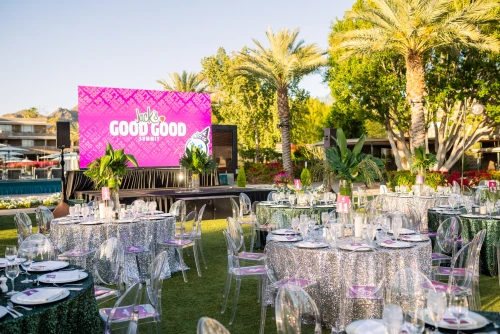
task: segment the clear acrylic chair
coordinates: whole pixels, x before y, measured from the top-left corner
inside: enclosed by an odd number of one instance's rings
[[[18,239],[18,245],[21,245],[22,241],[32,234],[32,230],[31,219],[29,223],[29,224],[21,217],[19,213],[14,216],[14,221],[16,226]]]
[[[35,213],[38,229],[38,233],[46,234],[50,233],[50,225],[54,217],[52,213],[47,207],[43,206],[40,206],[36,208]]]
[[[376,261],[368,268],[355,265],[363,255],[362,250],[357,251],[361,254],[357,256],[346,256],[341,258],[340,263],[341,268],[355,268],[351,271],[347,271],[342,274],[341,285],[340,308],[341,312],[339,324],[341,329],[344,329],[347,324],[353,321],[361,319],[381,319],[384,302],[385,286],[386,281],[385,274],[386,264],[382,261]]]
[[[238,256],[240,260],[257,261],[264,261],[264,254],[262,253],[247,252],[245,247],[243,230],[240,222],[231,217],[227,217],[227,230],[231,236],[237,248]]]
[[[291,228],[290,227],[290,221],[289,223],[286,215],[283,211],[279,211],[279,210],[272,213],[270,220],[268,223],[272,228],[273,229]]]
[[[54,260],[55,256],[54,249],[53,245],[49,238],[42,234],[33,234],[24,239],[19,247],[18,252],[18,258],[26,258],[30,252],[33,256],[33,262],[45,261],[49,261]],[[36,263],[32,264],[36,266]]]
[[[260,244],[262,244],[261,240],[261,232],[270,232],[273,228],[273,226],[269,224],[265,223],[266,224],[261,224],[258,220],[256,214],[256,207],[259,202],[256,201],[252,203],[252,205],[253,209],[251,214],[254,215],[253,219],[253,223],[251,239],[250,248],[250,252],[253,252],[255,245],[256,241],[259,241]]]
[[[99,246],[99,238],[95,238],[91,234],[89,230],[85,229],[82,230],[80,226],[76,224],[67,226],[73,230],[70,232],[73,248],[66,248],[61,244],[57,245],[58,258],[59,260],[68,261],[85,269],[91,264],[92,258],[95,251]]]
[[[252,215],[252,204],[250,198],[244,193],[240,193],[239,196],[239,202],[240,206],[239,217],[241,221],[242,224],[248,224],[253,225],[255,215]]]
[[[202,277],[199,263],[197,246],[193,248],[195,243],[194,239],[197,231],[196,212],[193,211],[181,219],[179,230],[179,237],[175,237],[173,238],[168,234],[166,229],[161,229],[158,244],[159,247],[171,247],[175,248],[178,254],[181,265],[183,277],[185,282],[188,282],[185,270],[186,266],[184,262],[183,250],[192,246],[195,260],[198,276]]]
[[[269,242],[266,246],[264,254],[266,254],[265,259],[266,277],[263,290],[265,292],[261,299],[261,315],[260,334],[264,333],[265,322],[267,310],[267,307],[272,304],[279,289],[280,288],[288,284],[296,285],[304,289],[309,289],[313,287],[318,287],[318,283],[316,280],[304,278],[303,274],[299,265],[292,252],[286,256],[283,256],[279,263],[279,268],[275,262],[269,261],[267,254],[268,249],[273,242]],[[313,277],[317,277],[317,275],[313,275]]]
[[[240,210],[239,206],[233,198],[231,196],[230,200],[232,211],[232,217],[237,220],[239,220],[240,214]]]
[[[276,191],[272,191],[270,192],[269,192],[267,197],[267,201],[271,201],[270,202],[274,201],[273,194],[275,194],[278,192]]]
[[[122,244],[117,238],[113,237],[108,239],[103,242],[94,254],[92,270],[94,281],[94,292],[98,305],[120,296],[124,290],[124,249]],[[110,286],[114,286],[116,288],[111,288]]]
[[[403,228],[407,228],[413,230],[418,233],[422,230],[421,229],[422,220],[415,207],[415,206],[409,203],[404,203],[402,207],[402,212],[404,213],[406,220],[407,221],[403,220],[404,224]]]
[[[206,204],[204,204],[200,209],[197,215],[196,220],[196,231],[194,237],[194,243],[195,243],[194,247],[197,247],[200,252],[205,268],[208,269],[207,267],[202,245],[202,223],[203,215],[205,210]],[[175,234],[176,238],[180,238],[181,236],[180,232]]]
[[[395,273],[387,285],[385,303],[388,304],[394,304],[400,306],[405,313],[411,312],[417,309],[421,309],[426,308],[428,291],[430,290],[435,291],[435,287],[425,274],[416,269],[410,268],[404,268]]]
[[[436,233],[436,238],[432,255],[432,265],[439,265],[442,263],[449,263],[451,259],[455,254],[457,250],[457,241],[462,229],[461,226],[462,226],[461,221],[459,217],[450,217],[445,220],[440,224],[438,229]]]
[[[186,214],[186,205],[184,200],[178,200],[173,203],[169,210],[169,213],[176,217],[177,221],[180,221]]]
[[[221,323],[214,319],[207,317],[203,317],[199,319],[197,327],[197,334],[230,334],[230,333]]]
[[[229,324],[232,325],[235,317],[242,279],[255,279],[259,280],[259,292],[257,295],[258,303],[260,300],[260,296],[264,295],[264,281],[266,273],[265,266],[261,265],[251,266],[240,266],[240,260],[237,247],[230,234],[225,229],[223,232],[226,242],[228,258],[228,264],[227,275],[224,292],[224,301],[221,314],[224,314],[226,309],[232,278],[236,280],[235,292],[233,304],[233,308]]]
[[[119,333],[128,334],[134,334],[138,332],[138,308],[142,293],[142,286],[140,283],[136,283],[127,289],[116,302],[113,308],[104,308],[99,310],[99,315],[101,320],[105,325],[105,334]]]
[[[277,332],[281,334],[299,334],[303,332],[303,323],[314,325],[314,334],[322,334],[321,325],[321,319],[319,311],[314,301],[305,290],[296,285],[287,284],[279,289],[276,299],[275,315],[276,319]]]

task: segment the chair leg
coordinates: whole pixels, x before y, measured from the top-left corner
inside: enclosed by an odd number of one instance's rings
[[[199,262],[198,254],[198,250],[195,243],[194,245],[193,243],[193,252],[195,260],[196,267],[199,278],[200,277],[202,276]]]
[[[229,295],[231,282],[232,277],[233,276],[228,273],[226,281],[225,288],[223,296],[224,300],[222,309],[221,310],[221,314],[224,314],[225,311],[227,306],[228,296]]]
[[[252,227],[251,241],[250,248],[250,252],[252,253],[254,249],[254,244],[256,231],[255,228]]]
[[[264,334],[265,323],[267,308],[266,302],[266,298],[267,284],[266,285],[267,279],[263,277],[263,282],[261,292],[261,318],[259,334]]]
[[[236,277],[236,282],[235,293],[234,297],[233,308],[231,318],[229,324],[230,325],[232,325],[234,321],[235,316],[239,297],[241,283],[241,279],[237,278]]]
[[[188,282],[186,273],[184,268],[185,266],[185,264],[183,258],[183,249],[180,247],[176,247],[176,249],[179,255],[179,258],[184,281],[186,283]]]
[[[204,255],[202,243],[202,239],[200,238],[201,239],[196,239],[196,243],[198,244],[199,250],[200,251],[203,263],[204,263],[205,269],[208,269],[206,263]]]

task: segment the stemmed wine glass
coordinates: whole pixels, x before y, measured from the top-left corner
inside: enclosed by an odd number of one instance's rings
[[[14,262],[17,256],[17,250],[16,246],[7,246],[5,252],[5,256],[8,262]]]
[[[33,249],[35,245],[32,244],[32,242],[28,241],[27,242],[26,255],[25,253],[26,259],[21,264],[25,274],[26,278],[20,282],[23,283],[30,283],[34,281],[30,279],[28,277],[28,270],[31,265],[33,262]]]
[[[308,225],[307,221],[305,222],[300,222],[299,225],[299,229],[302,235],[303,235],[303,239],[305,240],[307,236],[308,230]]]
[[[403,313],[401,307],[397,305],[389,304],[391,305],[385,305],[383,309],[382,320],[383,324],[387,330],[388,334],[399,334],[403,326],[404,320]]]
[[[428,314],[431,319],[434,323],[435,331],[434,333],[439,333],[438,328],[438,324],[441,320],[446,310],[447,300],[446,293],[442,291],[429,291],[428,293],[427,306]]]
[[[457,319],[457,327],[458,333],[460,330],[461,320],[465,318],[468,314],[468,302],[467,297],[466,295],[452,294],[450,297],[449,310],[452,315]]]
[[[74,206],[70,206],[69,209],[69,213],[71,220],[73,220],[76,212],[76,208]]]
[[[402,225],[402,218],[400,217],[394,217],[392,220],[392,230],[394,238],[394,240],[398,241],[397,240],[401,231]]]
[[[157,207],[157,202],[155,201],[150,201],[148,205],[149,209],[151,215],[153,215]]]
[[[322,225],[325,226],[326,226],[327,223],[330,217],[330,214],[327,212],[322,212],[321,215]]]
[[[79,218],[78,216],[80,215],[82,206],[80,205],[82,204],[75,204],[74,206],[75,212],[76,217],[77,215],[77,219]]]
[[[12,291],[7,293],[7,295],[13,295],[19,292],[15,290],[14,284],[14,280],[19,274],[19,265],[17,262],[13,261],[8,261],[5,268],[5,273],[7,278],[11,279],[12,283]]]
[[[412,334],[418,334],[423,333],[425,325],[424,318],[425,314],[424,312],[426,311],[419,309],[413,309],[412,311],[406,312],[405,318],[406,326],[407,330]]]
[[[299,231],[297,231],[299,227],[300,222],[299,218],[293,218],[291,221],[291,225],[295,232],[297,233]]]

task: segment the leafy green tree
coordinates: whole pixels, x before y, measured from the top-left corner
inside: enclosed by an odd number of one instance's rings
[[[270,48],[265,48],[260,42],[254,40],[257,49],[249,49],[248,52],[239,53],[243,63],[236,67],[237,72],[242,75],[263,80],[277,90],[277,96],[278,114],[280,119],[279,126],[281,130],[281,137],[283,153],[282,153],[284,168],[289,175],[293,174],[291,155],[290,124],[290,109],[288,89],[291,83],[295,81],[299,81],[302,77],[317,70],[326,63],[322,52],[315,44],[305,45],[303,41],[297,41],[299,30],[291,31],[284,29],[276,34],[270,29],[265,33],[270,43]]]
[[[500,41],[493,36],[483,33],[479,26],[492,22],[498,22],[498,0],[465,1],[443,0],[372,0],[359,6],[348,12],[346,18],[369,23],[366,27],[342,32],[334,36],[333,50],[345,50],[342,59],[347,59],[354,55],[370,55],[374,52],[392,52],[404,57],[406,73],[406,96],[411,108],[411,124],[410,129],[411,147],[425,146],[426,127],[424,106],[425,86],[425,54],[437,48],[457,49],[463,47],[495,52],[500,49]]]
[[[238,187],[245,187],[246,185],[246,175],[245,170],[243,166],[242,165],[239,169],[238,175],[237,178],[237,183]]]
[[[169,80],[161,79],[156,82],[163,86],[164,90],[171,91],[183,92],[187,92],[208,93],[206,84],[203,76],[198,73],[189,73],[184,71],[180,74],[176,72],[168,74]]]
[[[35,118],[40,117],[40,115],[37,108],[34,107],[29,109],[24,110],[23,114],[23,118]]]

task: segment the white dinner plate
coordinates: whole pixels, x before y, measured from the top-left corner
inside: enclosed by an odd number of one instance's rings
[[[321,242],[313,242],[307,241],[304,241],[297,243],[295,246],[299,248],[315,249],[320,248],[325,248],[329,247],[329,245],[325,243]]]
[[[52,271],[60,269],[67,267],[69,263],[65,261],[42,261],[40,262],[36,262],[32,264],[28,270],[30,272],[41,272]]]
[[[409,235],[403,235],[398,238],[403,241],[414,242],[424,242],[429,240],[429,237],[424,235],[411,234]]]
[[[402,248],[408,248],[412,247],[412,244],[407,242],[398,241],[388,240],[391,242],[385,241],[380,244],[380,246],[388,248],[393,248],[397,249]]]
[[[271,240],[273,241],[286,242],[292,242],[301,241],[302,239],[301,237],[297,236],[290,236],[274,235]]]
[[[157,214],[153,215],[153,216],[158,217],[172,217],[174,216],[170,213],[161,213]]]
[[[70,220],[66,220],[66,219],[64,220],[60,220],[55,223],[58,225],[68,225],[73,224],[78,221]]]
[[[271,231],[272,234],[279,235],[297,235],[298,233],[292,229],[277,229],[279,230],[275,230]]]
[[[371,330],[375,331],[380,325],[381,332],[385,331],[384,326],[381,319],[361,319],[363,320],[359,320],[352,322],[346,326],[345,330],[347,334],[356,334],[356,332],[357,328],[364,324],[364,323],[368,321],[373,322],[373,325],[369,323],[370,330]]]
[[[63,271],[53,272],[41,275],[38,277],[38,281],[45,283],[53,283],[58,284],[75,282],[84,279],[88,277],[88,273],[76,269],[73,271]]]
[[[0,318],[1,318],[7,314],[8,313],[6,307],[2,306],[0,306]]]
[[[469,324],[460,324],[460,330],[464,330],[466,331],[471,330],[475,330],[484,327],[489,323],[487,319],[481,315],[471,311],[469,311],[467,316],[465,320],[473,322]],[[458,330],[457,324],[451,324],[443,320],[438,323],[438,327],[441,328],[453,330]],[[425,322],[433,326],[434,326],[434,323],[429,316],[426,309]],[[454,318],[448,310],[444,313],[443,319],[450,319]]]
[[[403,228],[401,229],[400,230],[399,235],[411,234],[415,234],[415,231],[410,229]],[[393,234],[392,230],[389,230],[388,232],[389,234]]]
[[[5,267],[7,263],[7,259],[5,258],[0,258],[0,268],[5,268]],[[19,264],[26,261],[26,259],[24,258],[16,258],[15,262]]]
[[[134,219],[130,218],[125,218],[120,220],[113,221],[116,223],[130,223],[134,221]]]
[[[16,294],[11,297],[11,302],[22,305],[40,305],[55,302],[63,299],[69,296],[70,293],[68,289],[63,288],[51,287],[46,287],[38,288],[25,290]],[[33,294],[42,293],[48,296],[42,301],[42,300],[35,301],[19,300],[25,295],[29,293]],[[49,290],[55,290],[52,292]]]
[[[349,243],[345,243],[339,244],[339,246],[338,247],[343,250],[354,251],[372,251],[374,248],[371,246],[365,243],[358,242],[353,242]]]
[[[164,212],[159,210],[155,210],[154,213],[157,214],[163,214]]]

